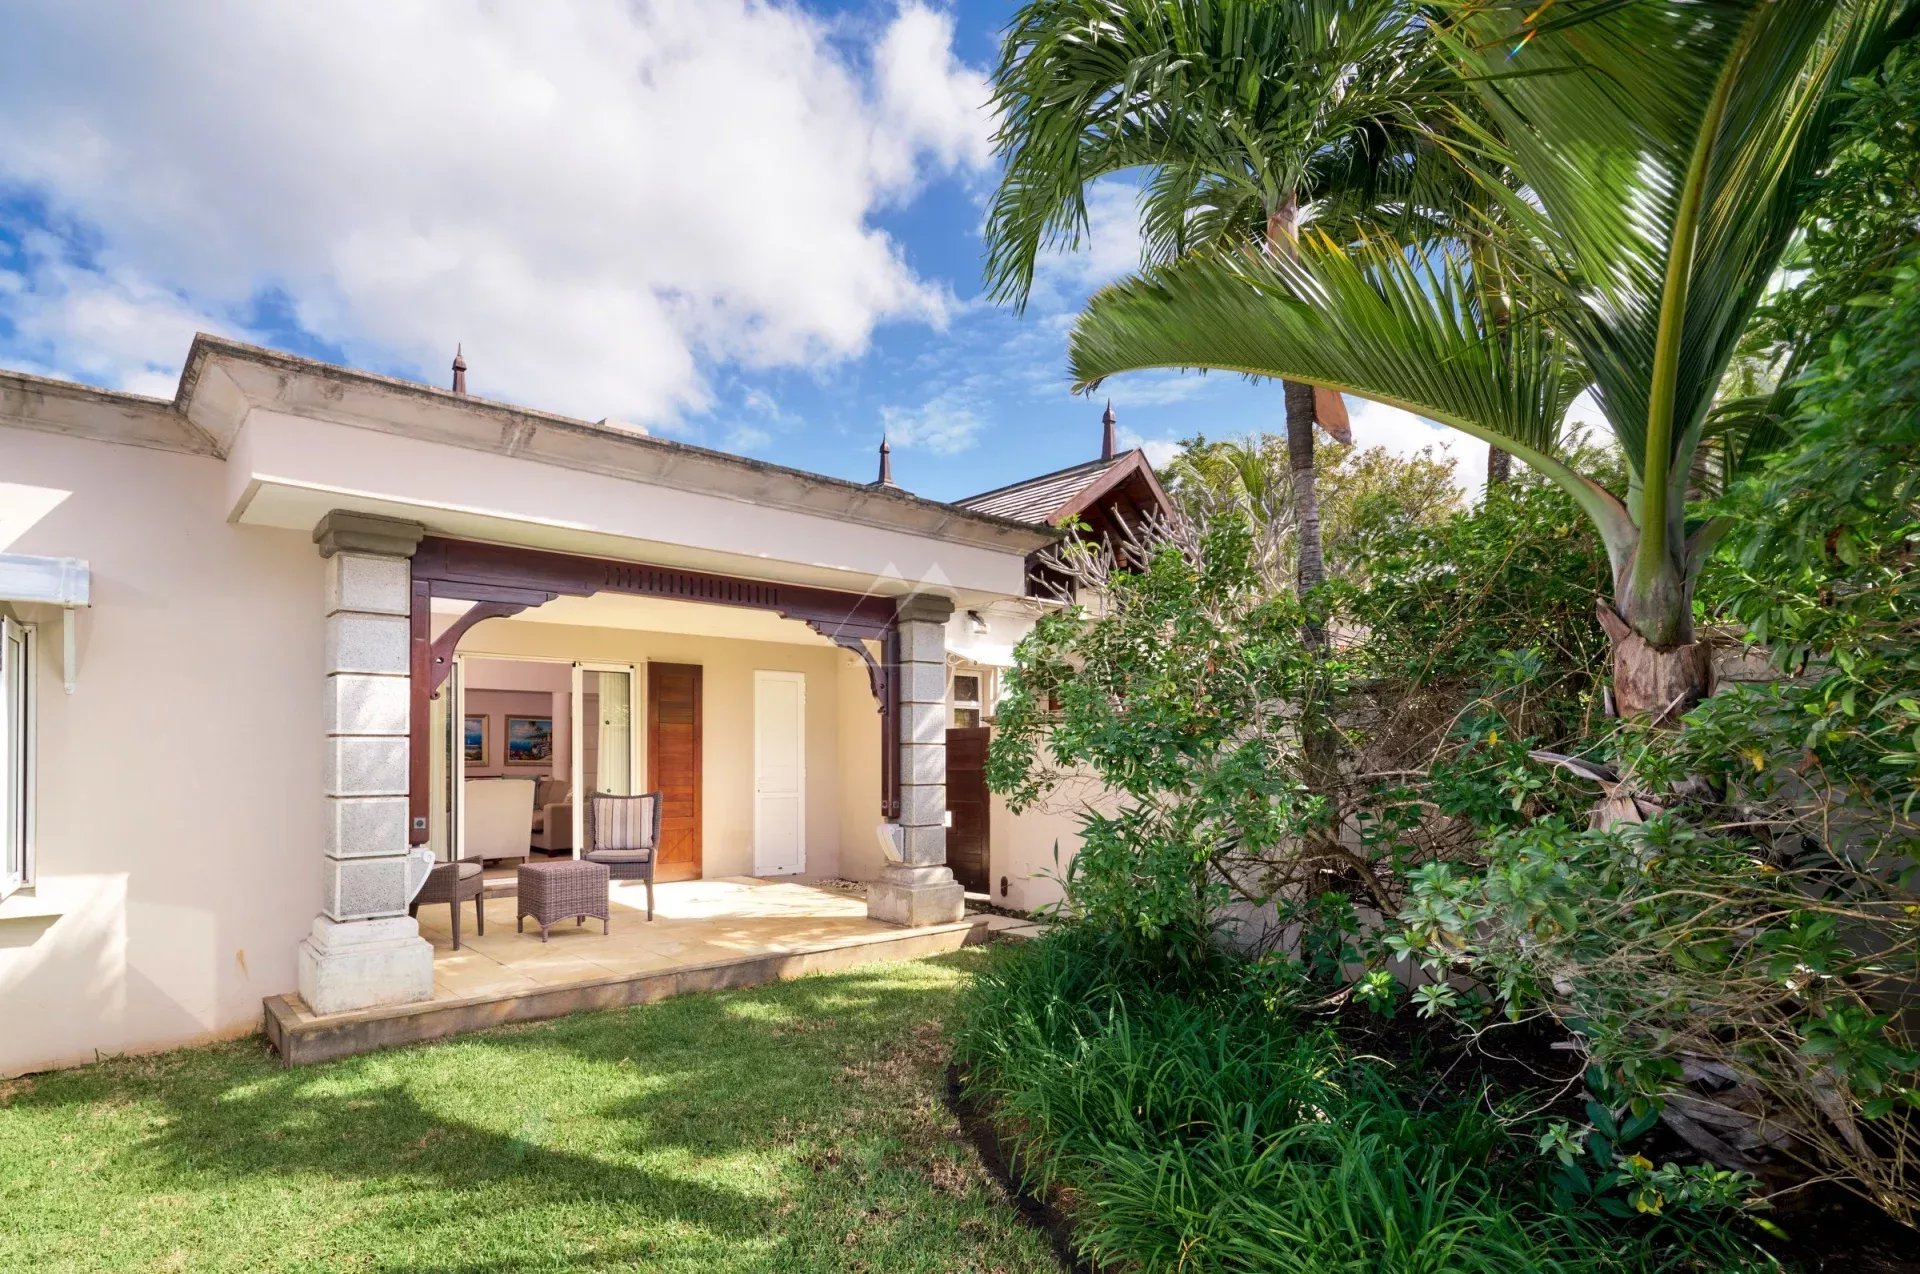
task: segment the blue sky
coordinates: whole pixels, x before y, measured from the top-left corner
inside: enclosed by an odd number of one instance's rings
[[[892,435],[897,481],[944,500],[1094,456],[1104,395],[1112,395],[1126,441],[1162,457],[1178,437],[1274,428],[1278,390],[1225,377],[1144,374],[1114,379],[1092,403],[1067,392],[1065,334],[1084,297],[1137,260],[1131,193],[1121,184],[1095,191],[1089,248],[1044,262],[1033,303],[1018,316],[981,298],[981,223],[995,175],[984,87],[1011,4],[1003,0],[750,3],[746,0],[639,0],[625,7],[501,5],[475,0],[328,7],[29,3],[16,5],[12,44],[37,55],[0,83],[0,366],[170,396],[193,331],[203,329],[406,378],[444,384],[455,342],[464,344],[472,392],[865,481],[882,431]],[[1448,437],[1403,413],[1355,404],[1358,436],[1403,451]],[[1457,440],[1463,480],[1474,485],[1485,449]]]

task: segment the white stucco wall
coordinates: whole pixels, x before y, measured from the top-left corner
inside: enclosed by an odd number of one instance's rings
[[[925,589],[965,595],[1021,592],[1025,563],[1020,551],[987,549],[878,526],[614,477],[256,409],[234,442],[225,497],[237,520],[309,527],[347,497],[398,517],[418,517],[445,533],[512,542],[578,553],[603,554],[863,592],[885,580],[895,594]]]
[[[871,691],[869,675],[863,662],[848,653],[840,662],[837,690],[839,721],[838,767],[840,795],[841,851],[837,874],[847,879],[865,881],[879,878],[886,863],[876,834],[880,824],[881,760],[881,713]]]
[[[319,909],[322,853],[322,563],[308,535],[228,525],[221,517],[224,466],[217,460],[0,428],[0,551],[86,558],[91,562],[94,606],[78,617],[78,689],[62,693],[58,611],[25,607],[21,617],[42,622],[37,675],[36,886],[0,906],[0,1073],[15,1073],[255,1029],[264,996],[293,989],[296,943]],[[11,918],[32,910],[56,912],[55,919]]]

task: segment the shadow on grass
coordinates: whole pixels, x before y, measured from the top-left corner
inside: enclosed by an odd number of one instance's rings
[[[884,967],[516,1027],[287,1071],[252,1043],[123,1061],[34,1080],[13,1096],[11,1110],[104,1136],[117,1190],[176,1198],[196,1213],[187,1242],[223,1243],[247,1231],[201,1222],[197,1210],[256,1206],[259,1226],[291,1226],[288,1262],[323,1261],[356,1251],[374,1268],[461,1271],[602,1266],[711,1250],[719,1267],[750,1258],[753,1268],[800,1268],[824,1236],[788,1232],[811,1217],[845,1222],[849,1171],[853,1194],[889,1173],[921,1171],[897,1153],[900,1128],[886,1113],[936,1089],[944,1052],[935,1023],[957,986],[950,975]],[[937,963],[968,968],[977,955],[961,953]],[[117,1115],[139,1131],[123,1139]]]

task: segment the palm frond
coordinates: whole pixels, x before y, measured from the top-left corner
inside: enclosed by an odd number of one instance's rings
[[[1602,528],[1611,549],[1630,551],[1634,530],[1618,500],[1553,456],[1567,407],[1586,381],[1584,371],[1548,325],[1526,317],[1499,324],[1485,311],[1469,269],[1446,254],[1409,253],[1390,244],[1368,244],[1346,251],[1323,236],[1308,235],[1298,261],[1255,251],[1203,251],[1096,294],[1072,333],[1069,356],[1075,386],[1087,389],[1108,375],[1149,368],[1208,368],[1304,382],[1406,409],[1499,445],[1568,488]]]
[[[988,292],[994,299],[1024,305],[1042,254],[1079,246],[1088,230],[1085,187],[1101,177],[1145,169],[1149,259],[1164,260],[1199,243],[1242,235],[1252,207],[1263,217],[1304,192],[1316,153],[1356,130],[1415,117],[1440,79],[1424,24],[1412,19],[1403,0],[1029,0],[1008,28],[996,77],[997,151],[1006,165],[986,226]]]
[[[1519,184],[1500,202],[1560,283],[1560,325],[1592,373],[1598,397],[1636,475],[1684,486],[1688,459],[1734,346],[1784,247],[1806,195],[1804,181],[1824,154],[1834,87],[1883,55],[1912,0],[1694,0],[1690,2],[1601,0],[1443,0],[1449,45],[1479,91],[1489,151],[1502,151]]]

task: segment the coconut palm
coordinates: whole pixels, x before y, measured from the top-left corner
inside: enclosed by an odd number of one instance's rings
[[[987,280],[993,297],[1023,307],[1033,287],[1036,262],[1050,248],[1078,246],[1087,230],[1087,188],[1100,178],[1128,172],[1144,176],[1140,205],[1145,257],[1163,263],[1205,244],[1251,244],[1276,257],[1293,253],[1303,208],[1336,183],[1348,193],[1370,180],[1440,87],[1458,84],[1426,54],[1427,30],[1404,0],[1032,0],[1017,13],[1004,39],[994,98],[1001,120],[995,144],[1006,168],[987,220]],[[1347,442],[1345,411],[1338,393],[1295,380],[1284,387],[1290,467],[1299,522],[1297,584],[1303,594],[1324,581],[1324,565],[1313,476],[1314,421]]]
[[[1214,251],[1164,265],[1098,294],[1076,326],[1069,357],[1081,385],[1134,368],[1221,368],[1300,381],[1404,408],[1496,444],[1570,492],[1602,534],[1614,570],[1614,595],[1597,609],[1613,644],[1615,700],[1621,713],[1669,721],[1710,689],[1708,654],[1693,632],[1690,598],[1702,564],[1726,526],[1720,518],[1689,518],[1686,494],[1712,403],[1747,322],[1787,244],[1827,147],[1837,87],[1872,67],[1920,23],[1917,0],[1442,0],[1431,6],[1449,58],[1473,88],[1484,127],[1467,121],[1475,157],[1495,172],[1481,187],[1510,229],[1501,241],[1515,306],[1503,325],[1484,300],[1463,257],[1393,244],[1308,243],[1299,258]],[[1625,490],[1609,490],[1558,447],[1568,389],[1589,383],[1627,460]]]

